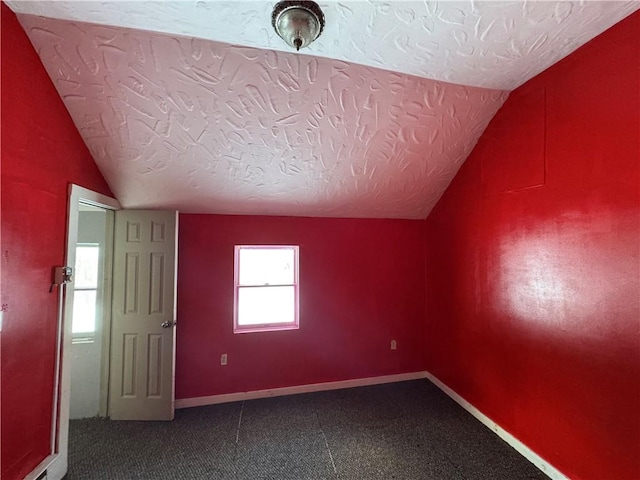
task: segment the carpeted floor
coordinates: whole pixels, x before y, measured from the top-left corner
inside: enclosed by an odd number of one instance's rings
[[[174,422],[118,422],[99,419],[75,420],[71,422],[68,480],[109,479],[305,480],[456,479],[547,479],[545,475],[428,381],[420,380],[392,384],[257,400],[178,410]]]

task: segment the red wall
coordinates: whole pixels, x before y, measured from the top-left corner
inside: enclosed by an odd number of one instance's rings
[[[110,195],[110,191],[87,150],[37,56],[13,13],[2,2],[1,9],[1,119],[2,127],[1,224],[2,246],[1,301],[4,312],[1,358],[2,451],[0,476],[5,480],[22,478],[49,454],[57,297],[56,293],[48,293],[52,277],[52,267],[64,263],[66,235],[67,187],[70,182]]]
[[[640,13],[636,13],[515,91],[495,117],[475,149],[427,221],[427,314],[426,333],[428,370],[572,479],[640,479],[640,285],[639,272],[640,218],[639,69]]]
[[[179,235],[178,311],[176,398],[186,398],[393,374],[423,370],[424,274],[424,222],[412,220],[380,220],[192,215],[181,215]],[[294,244],[300,246],[300,330],[233,335],[233,258],[235,244]],[[228,353],[228,366],[220,366],[221,353]],[[390,349],[390,339],[397,339],[397,351]]]
[[[178,308],[177,399],[415,371],[427,369],[571,478],[640,478],[640,325],[639,272],[640,200],[638,35],[640,14],[635,14],[513,93],[427,221],[417,221],[247,217],[181,215]],[[63,264],[68,182],[76,183],[106,194],[110,193],[14,15],[2,3],[2,157],[1,202],[3,330],[1,334],[2,479],[22,478],[48,454],[56,314],[56,295],[48,293],[52,266]],[[233,335],[232,330],[233,244],[283,243],[300,245],[301,329],[294,331]],[[221,353],[229,354],[229,366],[218,365]],[[398,341],[398,351],[388,348],[392,338]]]

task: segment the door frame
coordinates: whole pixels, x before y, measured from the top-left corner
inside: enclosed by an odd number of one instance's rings
[[[56,348],[56,362],[60,362],[61,366],[60,370],[54,374],[54,385],[58,384],[57,395],[59,408],[54,404],[52,415],[52,441],[51,454],[33,471],[25,478],[39,478],[44,471],[49,480],[61,480],[67,472],[68,463],[69,420],[70,416],[71,356],[72,334],[71,321],[73,310],[73,288],[68,288],[65,293],[64,300],[64,314],[58,320],[58,331],[62,332],[61,349]],[[66,248],[65,265],[71,266],[75,265],[75,250],[78,237],[79,207],[81,203],[113,211],[121,209],[119,202],[113,198],[74,184],[70,184],[68,190],[67,239]],[[110,306],[103,309],[103,347],[108,346],[102,357],[107,359],[106,368],[104,362],[101,367],[101,384],[108,379],[108,354],[110,317],[111,313],[110,302],[111,285],[107,281],[103,303]],[[106,412],[106,392],[101,392],[100,412]],[[107,241],[113,242],[112,233],[107,235]],[[112,255],[107,248],[105,248],[105,255]]]

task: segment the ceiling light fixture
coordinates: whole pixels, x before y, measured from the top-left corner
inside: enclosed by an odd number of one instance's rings
[[[274,7],[272,15],[272,25],[277,33],[289,46],[294,47],[298,51],[312,43],[322,32],[325,24],[324,15],[318,4],[313,1],[297,0],[299,1],[280,1]]]

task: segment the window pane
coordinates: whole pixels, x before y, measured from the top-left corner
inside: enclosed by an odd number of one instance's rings
[[[271,324],[294,323],[295,319],[295,287],[291,286],[285,287],[254,287],[244,288],[240,287],[238,293],[238,326],[244,326],[262,324]]]
[[[295,258],[294,249],[288,248],[267,248],[263,249],[251,248],[242,248],[239,252],[239,285],[267,285],[290,284],[294,284],[294,264]]]
[[[74,294],[72,328],[72,333],[95,333],[96,306],[96,290],[91,290],[81,291],[76,290]]]
[[[98,284],[99,247],[96,245],[83,245],[76,248],[76,262],[74,274],[74,288],[97,288]]]

